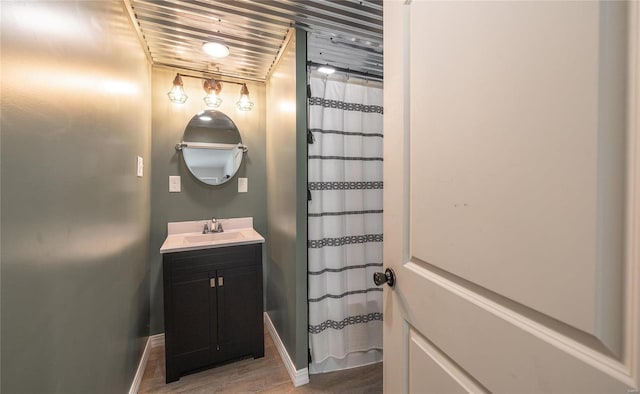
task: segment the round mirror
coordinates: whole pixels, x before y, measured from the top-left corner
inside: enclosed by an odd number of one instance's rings
[[[215,110],[206,110],[196,114],[186,126],[183,137],[183,141],[176,145],[176,149],[182,151],[184,160],[191,173],[198,179],[206,184],[215,185],[223,184],[233,177],[241,165],[243,154],[248,149],[242,143],[240,134],[234,122],[226,114]]]

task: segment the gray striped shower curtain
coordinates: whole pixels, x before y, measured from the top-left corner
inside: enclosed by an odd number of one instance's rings
[[[311,199],[308,205],[308,236],[309,338],[311,353],[310,373],[319,373],[355,367],[381,361],[382,357],[382,290],[372,283],[372,274],[382,268],[382,250],[383,104],[383,91],[380,83],[352,80],[342,77],[324,77],[310,75],[309,126],[314,141],[308,145],[308,187]]]

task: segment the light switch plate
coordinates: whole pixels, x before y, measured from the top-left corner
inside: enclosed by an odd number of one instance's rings
[[[238,178],[238,192],[240,193],[244,193],[248,192],[248,178]]]
[[[169,192],[181,192],[181,181],[180,176],[169,176]]]
[[[141,156],[137,156],[137,177],[142,177],[143,175],[143,167],[144,169],[143,159]]]

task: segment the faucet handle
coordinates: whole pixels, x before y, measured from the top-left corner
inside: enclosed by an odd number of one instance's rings
[[[202,234],[207,234],[211,232],[211,229],[208,222],[205,222]]]

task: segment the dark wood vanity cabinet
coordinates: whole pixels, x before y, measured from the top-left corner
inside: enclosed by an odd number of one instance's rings
[[[262,269],[262,243],[183,252],[167,253],[163,255],[166,377],[166,383],[178,380],[184,374],[235,359],[250,357],[258,358],[264,356]]]

